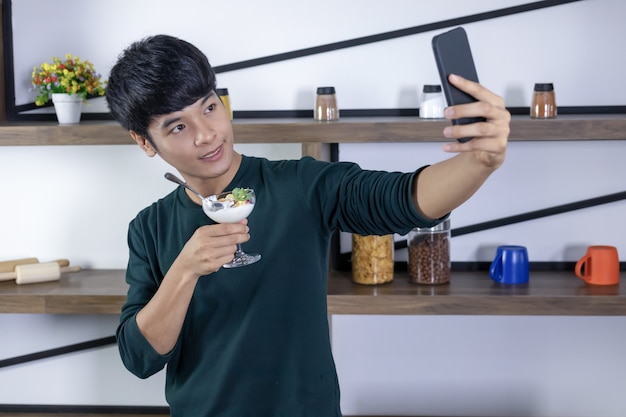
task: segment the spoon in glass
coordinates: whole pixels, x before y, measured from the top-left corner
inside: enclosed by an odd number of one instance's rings
[[[226,207],[226,204],[219,202],[214,199],[210,197],[205,197],[192,187],[182,180],[173,174],[169,172],[165,173],[165,178],[173,182],[182,186],[190,191],[196,195],[201,199],[203,205],[206,205],[210,211],[215,211]]]

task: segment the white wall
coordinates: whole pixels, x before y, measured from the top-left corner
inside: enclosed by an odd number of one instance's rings
[[[333,344],[342,388],[344,414],[380,414],[584,416],[626,416],[624,354],[626,317],[481,317],[471,316],[421,317],[337,316],[332,319]],[[145,3],[110,0],[100,5],[74,0],[13,0],[17,104],[33,102],[28,87],[31,68],[53,55],[72,53],[91,60],[105,76],[122,48],[144,35],[162,32],[178,35],[201,46],[214,66],[524,3],[511,0],[385,1],[353,0],[298,3],[286,0],[210,2],[177,1],[174,19],[171,1],[150,1],[150,17],[145,17]],[[63,146],[55,147],[0,147],[0,231],[0,260],[34,255],[43,260],[65,257],[87,268],[124,268],[126,261],[126,225],[136,212],[174,187],[162,177],[168,167],[157,159],[149,159],[135,146]],[[621,73],[625,59],[613,41],[626,38],[625,3],[618,0],[586,0],[577,3],[466,26],[482,82],[504,97],[508,106],[528,106],[533,82],[554,82],[559,106],[625,105],[626,84]],[[336,85],[341,108],[415,108],[422,84],[438,82],[430,47],[431,32],[406,38],[218,75],[218,83],[229,88],[234,110],[310,109],[316,85]],[[626,142],[543,142],[511,143],[506,164],[470,202],[452,214],[455,227],[624,190]],[[140,381],[124,370],[113,346],[0,370],[0,403],[163,405],[163,374]],[[527,244],[533,261],[573,260],[588,243],[616,244],[623,257],[626,252],[624,202],[618,203],[453,239],[452,260],[473,261],[488,256],[480,248],[502,243]],[[114,334],[117,316],[0,315],[0,359]],[[409,169],[447,157],[435,144],[341,145],[340,156],[372,168]],[[241,152],[278,158],[299,156],[297,146],[240,146]],[[73,10],[72,25],[47,37],[54,10]]]

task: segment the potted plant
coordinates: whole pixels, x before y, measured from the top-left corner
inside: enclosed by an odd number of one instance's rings
[[[78,57],[67,54],[64,61],[57,57],[52,57],[52,63],[44,63],[34,69],[32,73],[32,85],[37,94],[35,104],[39,106],[45,105],[51,98],[54,104],[56,113],[60,124],[74,124],[80,121],[81,108],[88,95],[95,95],[104,96],[106,81],[101,81],[101,76],[95,70],[91,62],[82,60]]]

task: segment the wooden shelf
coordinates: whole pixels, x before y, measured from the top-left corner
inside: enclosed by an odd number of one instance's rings
[[[119,314],[121,307],[125,301],[127,288],[123,270],[85,270],[80,272],[68,274],[63,274],[59,281],[24,285],[19,285],[12,281],[0,282],[0,313],[68,314]]]
[[[530,315],[619,316],[626,315],[626,286],[589,286],[576,277],[573,272],[531,272],[530,283],[526,285],[501,285],[491,282],[486,271],[466,272],[453,272],[450,284],[439,286],[423,286],[409,283],[407,274],[402,272],[396,273],[393,282],[378,286],[366,286],[352,283],[350,272],[331,271],[329,279],[328,298],[328,314],[427,315]],[[119,314],[126,297],[127,286],[124,280],[124,270],[86,270],[82,272],[62,275],[61,281],[26,285],[18,285],[13,282],[0,282],[0,313],[73,314]],[[626,280],[626,273],[622,273],[621,280]]]
[[[509,285],[497,284],[490,279],[487,271],[473,271],[471,272],[453,272],[449,284],[441,285],[416,285],[409,282],[407,273],[395,273],[393,282],[377,286],[366,286],[352,283],[350,273],[333,272],[330,276],[328,294],[329,313],[334,314],[421,315],[518,315],[617,316],[626,315],[626,286],[591,286],[576,277],[573,271],[531,271],[529,284],[519,285]],[[626,273],[621,273],[621,280],[626,279]]]
[[[425,120],[414,117],[360,117],[342,119],[336,122],[318,122],[308,119],[234,119],[233,126],[236,143],[300,143],[304,144],[329,143],[441,142],[447,140],[442,137],[442,129],[450,123],[444,120]],[[101,145],[125,145],[134,144],[128,133],[114,121],[83,121],[79,125],[69,126],[61,126],[53,122],[21,123],[0,123],[0,146]],[[534,120],[524,116],[514,116],[511,125],[510,141],[556,140],[626,140],[626,115],[578,115],[576,116],[562,116],[549,120]]]

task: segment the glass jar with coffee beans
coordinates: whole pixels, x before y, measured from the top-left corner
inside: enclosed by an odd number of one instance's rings
[[[417,284],[445,284],[449,282],[450,278],[450,220],[448,219],[431,228],[415,228],[408,235],[408,262],[409,282]]]

